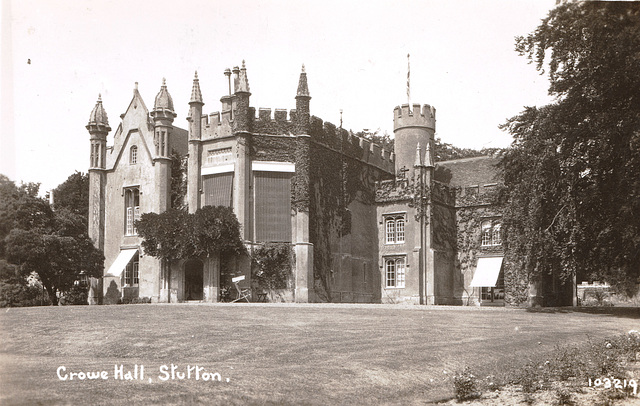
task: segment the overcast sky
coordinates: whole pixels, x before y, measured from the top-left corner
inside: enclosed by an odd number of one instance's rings
[[[407,53],[411,53],[411,102],[433,105],[437,110],[437,137],[459,147],[507,147],[512,138],[497,127],[527,105],[548,104],[547,80],[514,51],[514,37],[532,32],[555,4],[555,0],[505,1],[397,1],[205,1],[175,0],[131,1],[107,0],[70,1],[32,0],[2,1],[1,172],[16,181],[42,182],[42,192],[55,187],[76,170],[86,172],[89,164],[89,135],[84,126],[100,92],[112,129],[108,143],[131,99],[135,81],[149,110],[165,76],[178,116],[173,125],[185,128],[193,74],[197,69],[207,113],[220,110],[220,97],[228,92],[223,70],[246,62],[253,107],[295,108],[295,94],[302,63],[307,68],[312,114],[338,125],[342,108],[345,128],[357,131],[367,129],[393,133],[393,107],[406,102]]]

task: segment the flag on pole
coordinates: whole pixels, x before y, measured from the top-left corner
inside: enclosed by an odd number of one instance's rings
[[[407,81],[407,96],[409,107],[409,111],[411,111],[411,106],[410,87],[410,54],[407,55],[408,62]]]

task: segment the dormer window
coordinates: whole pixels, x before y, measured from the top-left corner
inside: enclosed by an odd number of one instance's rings
[[[137,163],[137,153],[138,149],[136,145],[133,145],[130,149],[130,154],[129,159],[130,157],[130,164],[133,165]]]

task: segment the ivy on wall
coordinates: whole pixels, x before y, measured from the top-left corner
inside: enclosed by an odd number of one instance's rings
[[[514,306],[519,306],[526,303],[528,299],[528,292],[529,280],[523,272],[518,260],[508,249],[508,241],[503,240],[503,246],[491,246],[485,247],[481,246],[481,224],[484,219],[500,217],[502,213],[502,207],[497,203],[500,189],[487,191],[483,193],[471,192],[468,188],[463,195],[458,187],[456,203],[457,253],[456,268],[460,270],[460,278],[471,275],[477,264],[478,257],[482,254],[504,254],[503,265],[505,292],[505,303]]]
[[[391,174],[357,159],[363,156],[363,150],[355,137],[351,137],[348,131],[337,128],[332,124],[313,117],[311,124],[311,132],[309,172],[310,196],[309,202],[310,240],[314,245],[314,272],[316,293],[321,300],[332,301],[331,272],[339,268],[339,264],[333,264],[332,254],[340,252],[340,240],[354,231],[352,227],[352,214],[348,208],[356,199],[366,205],[373,206],[375,201],[376,182],[386,178],[390,178]],[[370,246],[369,252],[376,252],[378,246]],[[376,222],[375,211],[372,211],[372,225]]]
[[[253,249],[252,258],[252,280],[256,281],[259,287],[265,290],[291,289],[294,285],[292,268],[295,260],[291,244],[287,243],[265,243]]]

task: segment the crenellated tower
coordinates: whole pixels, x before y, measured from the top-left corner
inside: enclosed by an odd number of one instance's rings
[[[102,104],[101,95],[99,95],[96,105],[91,112],[89,121],[86,127],[90,135],[90,157],[89,180],[90,184],[89,205],[89,222],[88,229],[89,235],[96,247],[101,250],[104,250],[104,216],[105,210],[104,203],[104,199],[106,176],[106,153],[107,135],[111,129],[109,125],[107,115]]]
[[[424,156],[427,144],[432,151],[434,148],[434,143],[436,116],[436,109],[426,104],[422,106],[418,104],[413,104],[410,109],[410,104],[405,104],[394,109],[394,124],[395,144],[394,148],[395,156],[395,170],[397,175],[407,170],[411,179],[415,176],[414,163],[416,160],[416,150],[418,150],[420,161],[425,162]],[[422,146],[418,149],[418,145]]]
[[[200,88],[198,76],[196,71],[193,81],[191,97],[189,103],[189,116],[186,118],[189,123],[188,160],[187,189],[188,209],[190,213],[194,213],[200,206],[200,162],[202,131],[202,113],[204,104]]]
[[[154,156],[153,160],[155,168],[157,185],[156,194],[156,208],[158,213],[162,213],[171,207],[171,190],[170,186],[171,182],[171,134],[173,127],[173,122],[176,116],[172,99],[167,89],[166,81],[163,77],[163,82],[160,90],[155,99],[154,108],[150,114],[153,120],[154,128]]]

